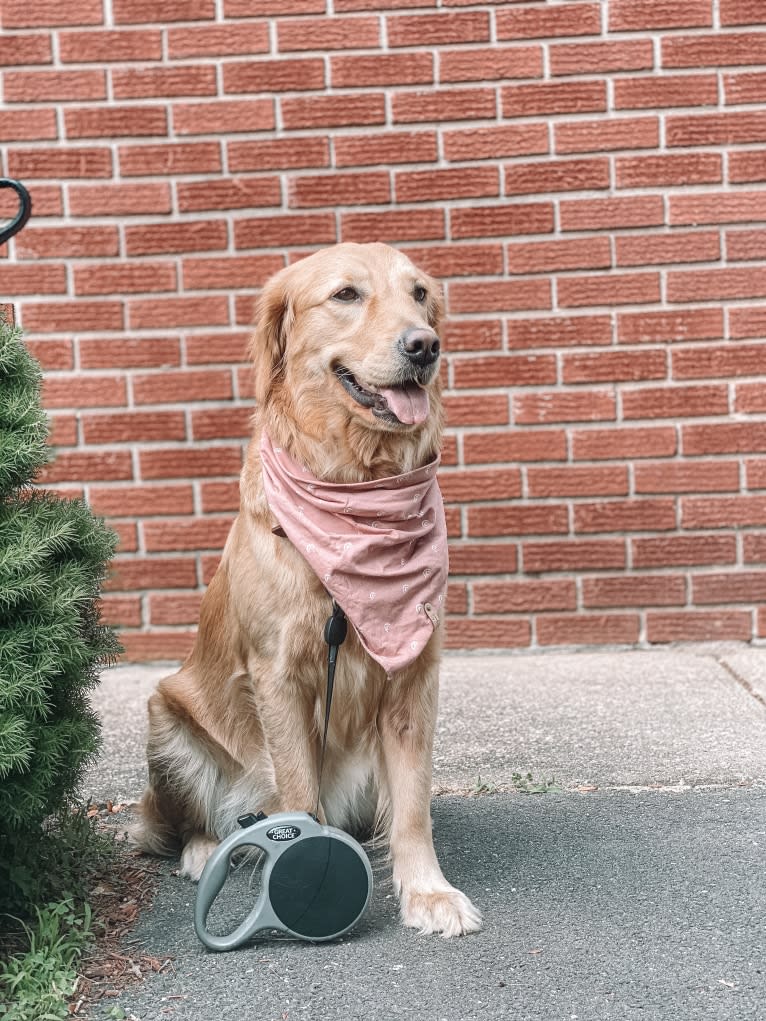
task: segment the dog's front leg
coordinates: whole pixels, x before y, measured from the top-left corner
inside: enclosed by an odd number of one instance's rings
[[[394,677],[388,683],[380,718],[384,765],[391,806],[391,828],[390,841],[394,885],[399,896],[403,923],[424,933],[441,932],[445,938],[460,935],[481,929],[481,915],[469,899],[447,882],[438,863],[433,844],[430,810],[432,749],[437,705],[438,666],[433,666],[425,676],[403,680]]]
[[[298,681],[286,675],[281,675],[270,687],[268,693],[259,706],[259,714],[267,748],[273,765],[277,799],[265,808],[268,814],[278,811],[315,811],[318,779],[318,752],[314,719],[314,697]]]

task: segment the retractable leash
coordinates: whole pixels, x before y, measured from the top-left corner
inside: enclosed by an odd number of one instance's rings
[[[222,951],[237,948],[259,931],[276,929],[311,942],[332,940],[349,931],[360,919],[369,904],[373,883],[370,863],[361,846],[349,835],[339,829],[319,823],[318,818],[323,770],[338,649],[347,635],[347,621],[343,610],[333,601],[333,611],[325,626],[324,637],[328,645],[327,693],[315,813],[283,812],[267,817],[263,812],[241,816],[238,821],[242,829],[226,838],[209,858],[199,882],[194,919],[197,936],[209,949]],[[208,912],[229,875],[232,853],[245,846],[255,846],[264,852],[265,858],[260,892],[254,908],[234,931],[226,935],[213,935],[206,927]]]

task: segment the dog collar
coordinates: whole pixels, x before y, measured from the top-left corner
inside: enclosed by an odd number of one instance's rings
[[[447,532],[442,499],[436,478],[439,457],[427,465],[404,474],[362,483],[342,484],[324,482],[294,461],[283,448],[275,447],[263,431],[260,446],[263,483],[270,510],[284,532],[349,618],[367,652],[390,674],[411,664],[423,650],[443,616],[448,570]]]

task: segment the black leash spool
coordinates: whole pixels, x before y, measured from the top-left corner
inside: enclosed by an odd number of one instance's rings
[[[15,191],[19,199],[19,209],[13,220],[8,224],[0,229],[0,245],[4,244],[22,229],[30,217],[32,209],[31,196],[23,184],[15,179],[7,178],[0,178],[0,188],[9,188]]]

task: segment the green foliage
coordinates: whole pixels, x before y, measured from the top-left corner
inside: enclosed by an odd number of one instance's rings
[[[23,912],[39,901],[40,853],[45,844],[45,818],[71,801],[83,773],[98,747],[98,724],[88,702],[88,691],[97,683],[99,669],[116,656],[120,649],[114,633],[100,622],[97,599],[117,537],[79,501],[69,501],[31,489],[31,482],[49,458],[46,421],[40,406],[40,370],[21,342],[20,332],[0,322],[0,912]]]

